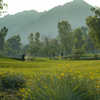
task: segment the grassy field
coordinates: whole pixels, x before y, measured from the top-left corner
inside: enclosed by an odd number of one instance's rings
[[[4,98],[1,100],[81,100],[99,100],[100,96],[100,61],[98,60],[50,60],[46,58],[35,58],[34,61],[23,61],[12,59],[4,58],[0,58],[0,86],[4,88],[2,89],[0,89],[0,94],[2,94]],[[23,77],[22,77],[18,75],[23,74],[25,79],[26,81],[27,79],[26,85],[27,86],[23,87],[24,81]],[[17,87],[16,86],[21,87],[16,91],[16,90],[13,86]],[[9,97],[9,93],[10,95],[12,97]],[[10,88],[10,92],[8,91]],[[21,88],[22,85],[23,88]],[[9,89],[7,89],[8,86]],[[15,74],[16,72],[16,76]]]
[[[85,61],[85,60],[76,61],[74,60],[72,61],[68,60],[70,61],[66,60],[51,60],[44,58],[38,58],[33,61],[22,61],[11,59],[6,58],[5,60],[5,58],[1,58],[0,61],[0,73],[11,72],[18,73],[22,73],[26,75],[30,76],[36,73],[47,74],[55,74],[61,72],[61,73],[64,72],[71,72],[72,74],[76,73],[80,74],[79,73],[82,75],[86,75],[87,77],[87,75],[91,76],[91,75],[95,77],[96,78],[98,78],[100,75],[100,61],[98,60],[89,60]]]

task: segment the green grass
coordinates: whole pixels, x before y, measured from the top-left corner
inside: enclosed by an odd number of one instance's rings
[[[82,75],[93,74],[94,76],[95,77],[99,77],[100,75],[100,61],[98,60],[89,60],[85,61],[85,60],[76,61],[74,60],[72,61],[68,60],[70,61],[66,60],[51,60],[44,58],[38,58],[33,61],[21,61],[13,59],[3,58],[1,58],[0,61],[0,73],[5,72],[3,73],[7,72],[22,73],[29,76],[30,75],[32,75],[36,73],[47,74],[54,74],[65,71],[67,72],[71,72],[72,74],[75,73],[79,73],[79,71]]]
[[[22,88],[17,92],[18,94],[14,94],[10,93],[10,95],[16,96],[16,98],[17,98],[19,94],[22,97],[23,97],[23,100],[58,100],[80,100],[81,97],[82,99],[83,100],[97,100],[100,98],[98,97],[95,98],[95,94],[96,96],[98,92],[96,88],[97,85],[99,90],[100,88],[100,80],[98,80],[100,76],[100,60],[75,60],[50,60],[46,58],[37,58],[33,60],[35,61],[23,61],[12,59],[4,58],[0,58],[0,75],[4,75],[1,73],[13,73],[18,75],[20,74],[24,74],[27,81],[27,86],[26,88]],[[18,100],[22,100],[22,99],[15,99]],[[95,85],[95,82],[98,82],[98,84],[96,83]],[[71,77],[68,76],[70,75]],[[9,99],[12,100],[14,99]],[[3,93],[2,91],[1,93]]]

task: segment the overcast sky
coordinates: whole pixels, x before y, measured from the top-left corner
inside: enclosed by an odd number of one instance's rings
[[[26,10],[35,10],[39,12],[44,12],[42,11],[48,10],[56,6],[65,4],[66,3],[70,1],[73,1],[71,0],[5,0],[8,4],[8,13],[10,14],[14,14],[18,12],[20,12]],[[85,1],[94,6],[99,6],[100,8],[100,0],[85,0]]]

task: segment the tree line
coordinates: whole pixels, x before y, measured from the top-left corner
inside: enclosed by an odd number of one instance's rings
[[[26,45],[24,45],[21,43],[21,39],[20,35],[15,35],[6,40],[7,32],[8,34],[8,29],[5,27],[1,28],[0,33],[0,55],[2,55],[2,54],[6,56],[13,57],[17,57],[24,54],[36,57],[47,57],[64,56],[68,56],[74,54],[94,53],[96,52],[96,50],[100,48],[100,14],[100,10],[98,9],[92,8],[91,10],[94,14],[94,16],[91,16],[87,17],[86,21],[87,27],[82,26],[75,29],[72,29],[72,28],[69,22],[64,20],[64,21],[59,22],[57,26],[58,28],[58,35],[56,38],[52,38],[46,37],[43,39],[41,39],[41,34],[38,32],[34,33],[30,33],[28,37],[28,44]]]

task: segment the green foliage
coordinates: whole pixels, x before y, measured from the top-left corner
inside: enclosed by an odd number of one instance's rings
[[[89,35],[87,35],[86,39],[83,46],[82,46],[85,52],[90,53],[94,51],[95,51],[95,47],[93,42]]]
[[[35,33],[31,33],[29,36],[29,48],[27,52],[29,53],[29,55],[37,56],[39,52],[40,46],[40,33],[38,31],[37,33],[33,34]]]
[[[89,29],[89,34],[94,43],[96,48],[100,48],[100,44],[99,46],[100,40],[100,10],[98,9],[92,9],[93,12],[95,12],[95,16],[89,16],[86,21],[87,24]]]
[[[58,23],[58,28],[60,41],[61,42],[62,52],[64,52],[66,55],[66,53],[70,53],[71,49],[72,41],[72,31],[71,26],[68,21],[62,21]]]
[[[44,49],[43,47],[44,51],[44,55],[50,57],[54,57],[58,55],[59,53],[59,43],[57,42],[60,42],[56,39],[49,39],[46,37],[44,41]]]
[[[80,56],[81,58],[84,53],[84,50],[80,49],[73,49],[72,52],[72,59],[76,59],[76,60],[80,59]]]
[[[19,35],[14,35],[16,36],[13,36],[6,41],[5,47],[5,51],[6,55],[11,56],[18,56],[20,54],[21,50],[21,39]]]
[[[25,88],[26,84],[26,81],[23,75],[15,74],[5,73],[7,74],[4,74],[0,75],[0,80],[1,90],[5,91],[9,90],[13,90],[11,91],[16,90],[17,90],[21,88]]]
[[[40,33],[38,32],[34,34],[32,33],[30,34],[29,39],[29,44],[26,49],[27,49],[27,54],[29,54],[33,56],[37,56],[40,57],[38,56],[42,57],[40,56],[45,57],[53,57],[59,54],[59,43],[57,42],[59,42],[56,38],[52,39],[50,39],[47,37],[44,38],[44,40],[40,40]]]
[[[37,79],[37,78],[33,81],[35,81],[33,85],[35,85],[31,88],[29,89],[24,93],[27,95],[24,95],[24,100],[81,100],[79,99],[84,100],[99,100],[99,97],[98,99],[96,92],[97,94],[96,89],[96,84],[94,80],[92,80],[85,78],[81,79],[75,76],[75,77],[69,74],[70,75],[62,73],[61,74],[57,74],[57,76],[45,76],[47,77],[41,76],[41,77]]]
[[[0,33],[0,50],[1,52],[4,48],[5,40],[6,34],[7,36],[8,29],[6,27],[2,27],[4,28],[1,28]]]
[[[36,43],[39,43],[40,39],[39,41],[40,37],[40,33],[38,31],[35,35],[35,39]]]
[[[85,32],[84,34],[81,28],[78,28],[74,30],[73,33],[74,37],[73,35],[73,48],[76,49],[81,49],[84,43],[84,36]]]
[[[3,9],[3,0],[0,0],[0,9]]]
[[[0,13],[5,13],[1,11],[4,10],[5,7],[7,7],[7,5],[8,4],[4,3],[4,0],[0,0]]]
[[[100,62],[96,60],[95,61],[91,60],[87,61],[86,60],[82,61],[74,60],[76,61],[58,60],[50,60],[46,58],[38,58],[36,59],[32,62],[25,62],[12,59],[5,58],[1,58],[3,59],[0,59],[0,67],[3,67],[1,68],[0,69],[1,73],[3,72],[10,72],[15,75],[14,73],[17,73],[16,76],[19,76],[21,72],[22,73],[27,77],[27,86],[23,88],[19,88],[15,95],[12,91],[16,91],[16,89],[11,90],[9,94],[14,98],[9,100],[16,100],[15,97],[16,96],[20,97],[18,96],[24,97],[25,100],[81,100],[97,100],[99,99],[100,84],[100,80],[98,78],[100,77]],[[12,75],[11,77],[7,78],[8,81],[8,79],[10,80],[12,79]],[[5,75],[8,76],[9,76],[9,73]],[[0,95],[2,95],[1,91],[0,90]],[[2,94],[6,96],[8,95],[4,94]],[[10,81],[11,85],[13,84]],[[98,79],[97,82],[96,79]],[[97,95],[98,97],[98,98],[96,97]],[[2,74],[0,74],[0,75],[1,76]],[[1,84],[0,86],[2,87]],[[99,88],[95,88],[98,87],[99,87]],[[19,100],[21,99],[16,99]],[[6,74],[3,74],[4,75]],[[0,78],[1,80],[1,77]],[[96,85],[95,83],[96,82]]]

